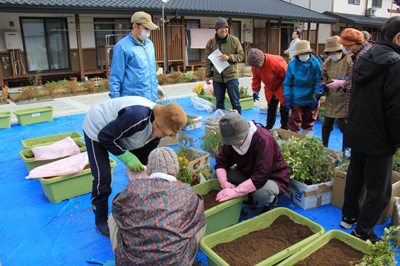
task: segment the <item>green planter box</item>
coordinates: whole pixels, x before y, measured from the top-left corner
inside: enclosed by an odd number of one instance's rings
[[[220,266],[230,266],[224,260],[211,249],[218,244],[230,242],[251,232],[264,229],[268,227],[281,215],[286,215],[295,222],[301,224],[308,226],[314,234],[307,238],[297,243],[261,262],[255,265],[257,266],[266,265],[273,265],[279,262],[300,250],[324,233],[324,228],[320,225],[286,208],[277,208],[273,210],[260,215],[254,218],[245,221],[210,235],[203,237],[200,243],[200,248],[207,256],[209,266],[219,265]],[[246,250],[241,251],[246,253]],[[290,228],[286,229],[290,231]]]
[[[0,129],[9,128],[11,127],[11,113],[9,112],[0,112]]]
[[[298,262],[304,259],[320,248],[324,245],[328,243],[332,239],[336,239],[340,240],[349,245],[355,249],[364,253],[364,254],[368,254],[367,246],[368,246],[367,242],[353,236],[347,233],[337,230],[331,230],[318,238],[287,259],[278,264],[280,266],[286,266],[293,265]]]
[[[94,178],[91,173],[91,170],[88,164],[83,171],[79,173],[55,177],[51,178],[39,178],[43,190],[46,196],[51,203],[57,203],[63,200],[67,199],[81,195],[86,194],[92,191],[92,183]],[[113,168],[116,166],[116,162],[110,158],[111,174],[112,176],[113,172]]]
[[[205,211],[207,222],[206,230],[205,235],[209,235],[226,228],[232,225],[237,223],[239,219],[242,206],[243,200],[247,198],[247,194],[224,202],[216,206]],[[193,186],[193,188],[197,194],[201,195],[205,195],[211,190],[215,189],[218,190],[222,190],[219,181],[216,179],[211,179],[203,183]]]
[[[67,157],[63,157],[50,160],[35,161],[34,155],[30,148],[26,150],[20,151],[19,154],[21,158],[24,162],[27,170],[29,172],[33,169],[39,166]],[[86,151],[86,146],[84,142],[78,140],[74,140],[74,141],[79,147],[79,149],[81,153]]]
[[[22,126],[50,121],[54,120],[53,119],[53,107],[49,106],[43,106],[45,107],[41,107],[26,109],[14,111],[14,113],[17,117],[18,123]]]
[[[253,108],[254,106],[254,101],[252,97],[248,97],[250,98],[243,98],[239,100],[242,110],[248,110]],[[214,96],[205,94],[207,95],[197,95],[201,98],[210,101],[216,105],[216,99]],[[225,109],[228,110],[232,109],[232,106],[229,98],[225,98]]]
[[[63,139],[67,137],[71,137],[74,141],[77,140],[83,140],[83,136],[77,132],[66,132],[68,133],[63,133],[52,135],[35,138],[27,139],[22,140],[21,143],[24,149],[29,149],[33,147],[39,146],[48,145]]]
[[[320,122],[324,122],[325,107],[324,109],[324,107],[320,107],[318,114],[318,119]]]

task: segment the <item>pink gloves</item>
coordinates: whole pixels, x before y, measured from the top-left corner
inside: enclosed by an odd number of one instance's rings
[[[229,188],[235,188],[235,186],[229,182],[228,183],[227,176],[227,171],[223,168],[219,168],[217,169],[216,170],[216,174],[218,179],[220,183],[222,188],[224,189]]]
[[[217,194],[216,199],[219,202],[221,202],[234,198],[250,193],[256,191],[256,188],[253,183],[251,179],[248,179],[237,187],[235,188],[228,188],[224,189]]]
[[[345,82],[345,80],[343,80],[333,79],[333,82],[330,83],[325,86],[329,87],[331,89],[337,90],[339,88],[343,87]]]

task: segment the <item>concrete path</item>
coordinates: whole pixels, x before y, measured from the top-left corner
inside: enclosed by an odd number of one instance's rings
[[[100,93],[60,98],[22,103],[17,104],[9,100],[9,104],[4,104],[0,105],[0,112],[10,111],[12,113],[11,122],[13,124],[17,123],[17,119],[13,112],[13,111],[44,106],[51,106],[54,108],[53,113],[53,117],[57,117],[78,114],[85,113],[94,105],[100,102],[110,99],[107,92],[103,93]],[[183,98],[195,95],[192,91],[193,88],[204,81],[202,82],[187,83],[161,86],[170,100],[178,98]],[[239,85],[251,89],[251,77],[239,78]],[[260,97],[260,101],[255,102],[255,106],[264,107],[267,105],[264,94],[263,88]]]

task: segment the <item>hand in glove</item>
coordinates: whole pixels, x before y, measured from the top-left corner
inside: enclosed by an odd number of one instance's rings
[[[344,86],[345,80],[333,79],[333,82],[330,83],[326,85],[328,88],[333,89],[336,91],[338,88],[342,88]]]
[[[319,94],[315,94],[313,97],[313,101],[311,105],[312,107],[312,111],[316,110],[318,107],[318,103],[320,99],[321,96]]]
[[[116,157],[127,165],[132,172],[139,172],[143,170],[144,170],[144,168],[142,164],[138,158],[133,154],[129,151],[127,151],[121,155],[116,156]]]
[[[285,106],[287,110],[288,108],[288,111],[291,107],[291,99],[290,98],[286,98],[285,101]]]
[[[216,170],[216,174],[218,179],[220,183],[222,188],[224,189],[229,188],[235,188],[235,186],[229,182],[228,183],[227,176],[227,171],[223,168],[219,168],[217,169]]]
[[[221,202],[234,198],[250,193],[256,191],[256,188],[253,183],[251,179],[248,179],[237,187],[233,189],[231,188],[227,188],[219,192],[216,197],[216,201]]]
[[[259,100],[259,93],[254,93],[253,91],[253,101],[255,102]]]
[[[318,91],[318,94],[322,96],[324,96],[326,86],[325,85],[321,85]]]

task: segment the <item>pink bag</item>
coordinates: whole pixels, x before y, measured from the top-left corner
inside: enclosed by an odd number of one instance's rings
[[[77,173],[81,172],[88,163],[88,159],[87,152],[85,152],[75,155],[59,160],[37,167],[31,170],[28,176],[24,179],[40,178],[53,177]]]
[[[213,84],[212,83],[210,84],[205,83],[204,87],[204,91],[205,93],[212,92],[213,92]]]
[[[144,167],[144,170],[140,172],[134,172],[130,171],[129,167],[127,165],[126,170],[128,178],[130,181],[143,178],[149,178],[149,177],[146,172],[146,166],[142,166]]]
[[[66,137],[68,138],[63,139],[52,144],[43,146],[35,147],[31,148],[31,150],[35,157],[35,161],[48,160],[79,154],[80,152],[78,145],[73,141],[71,137]]]

